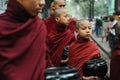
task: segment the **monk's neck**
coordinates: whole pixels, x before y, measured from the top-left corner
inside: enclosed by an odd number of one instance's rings
[[[6,12],[11,18],[17,21],[22,22],[26,21],[31,17],[28,13],[20,3],[21,2],[19,2],[16,0],[10,0],[8,3],[7,9]]]
[[[57,23],[56,30],[57,28],[57,31],[61,32],[61,33],[65,31],[67,26],[63,24]]]

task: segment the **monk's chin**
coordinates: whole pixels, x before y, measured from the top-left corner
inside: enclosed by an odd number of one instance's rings
[[[88,40],[90,39],[90,37],[86,37],[83,39]]]
[[[38,16],[39,13],[37,12],[29,15],[34,18],[34,17]]]

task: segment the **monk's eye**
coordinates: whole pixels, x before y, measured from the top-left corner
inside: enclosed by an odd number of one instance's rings
[[[68,17],[68,15],[65,15],[65,17]]]
[[[89,29],[92,29],[90,26]]]
[[[60,7],[65,7],[65,5],[60,5]]]
[[[87,28],[84,27],[80,29],[84,30]]]

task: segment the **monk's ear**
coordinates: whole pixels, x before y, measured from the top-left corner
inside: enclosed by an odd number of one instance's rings
[[[56,17],[55,20],[57,22],[59,22],[59,17]]]

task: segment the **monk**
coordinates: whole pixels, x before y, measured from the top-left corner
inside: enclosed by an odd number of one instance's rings
[[[66,5],[64,0],[55,0],[51,3],[50,12],[50,17],[46,18],[44,21],[47,27],[48,34],[52,28],[52,26],[55,26],[56,22],[54,17],[54,13],[55,9],[64,8],[65,8]]]
[[[46,54],[46,50],[47,48],[45,43],[46,41],[46,34],[47,36],[46,28],[43,21],[37,16],[40,11],[41,13],[42,9],[42,8],[45,3],[45,1],[43,0],[9,0],[8,3],[7,9],[4,13],[0,15],[0,80],[44,80],[44,72],[46,65],[46,60],[45,58]]]
[[[56,22],[54,16],[54,11],[57,9],[61,8],[65,8],[66,5],[65,0],[55,0],[51,3],[50,12],[51,16],[45,19],[44,21],[47,27],[48,34],[52,28],[52,26],[55,26],[56,24]],[[76,20],[75,19],[69,18],[69,26],[68,24],[69,27],[72,31],[74,34]],[[74,27],[73,28],[73,26],[74,26]]]
[[[49,51],[50,56],[52,61],[55,66],[60,66],[61,62],[62,55],[64,47],[68,45],[73,41],[74,41],[74,34],[73,34],[71,29],[67,26],[69,23],[69,18],[67,10],[63,8],[59,9],[56,9],[55,11],[55,15],[54,13],[55,17],[56,25],[54,26],[53,27],[49,33],[48,34],[48,41],[47,39],[48,46],[50,50]]]
[[[79,72],[81,77],[83,76],[83,74],[82,67],[84,63],[91,59],[96,58],[100,58],[100,53],[97,46],[90,38],[92,33],[92,29],[90,25],[89,21],[85,20],[86,19],[82,19],[78,21],[77,20],[76,27],[76,33],[78,34],[77,39],[77,40],[72,43],[69,47],[68,54],[68,64],[73,67],[76,67],[77,68]]]
[[[110,71],[110,80],[120,80],[120,22],[116,22],[118,23],[113,27],[115,27],[115,31],[117,38],[118,36],[118,40],[117,44],[114,49],[111,56],[111,60]]]
[[[55,6],[54,8],[54,3],[52,1],[50,8],[50,16],[53,16],[54,14]]]
[[[65,8],[66,5],[65,0],[54,0],[54,5],[55,9],[64,8]]]

